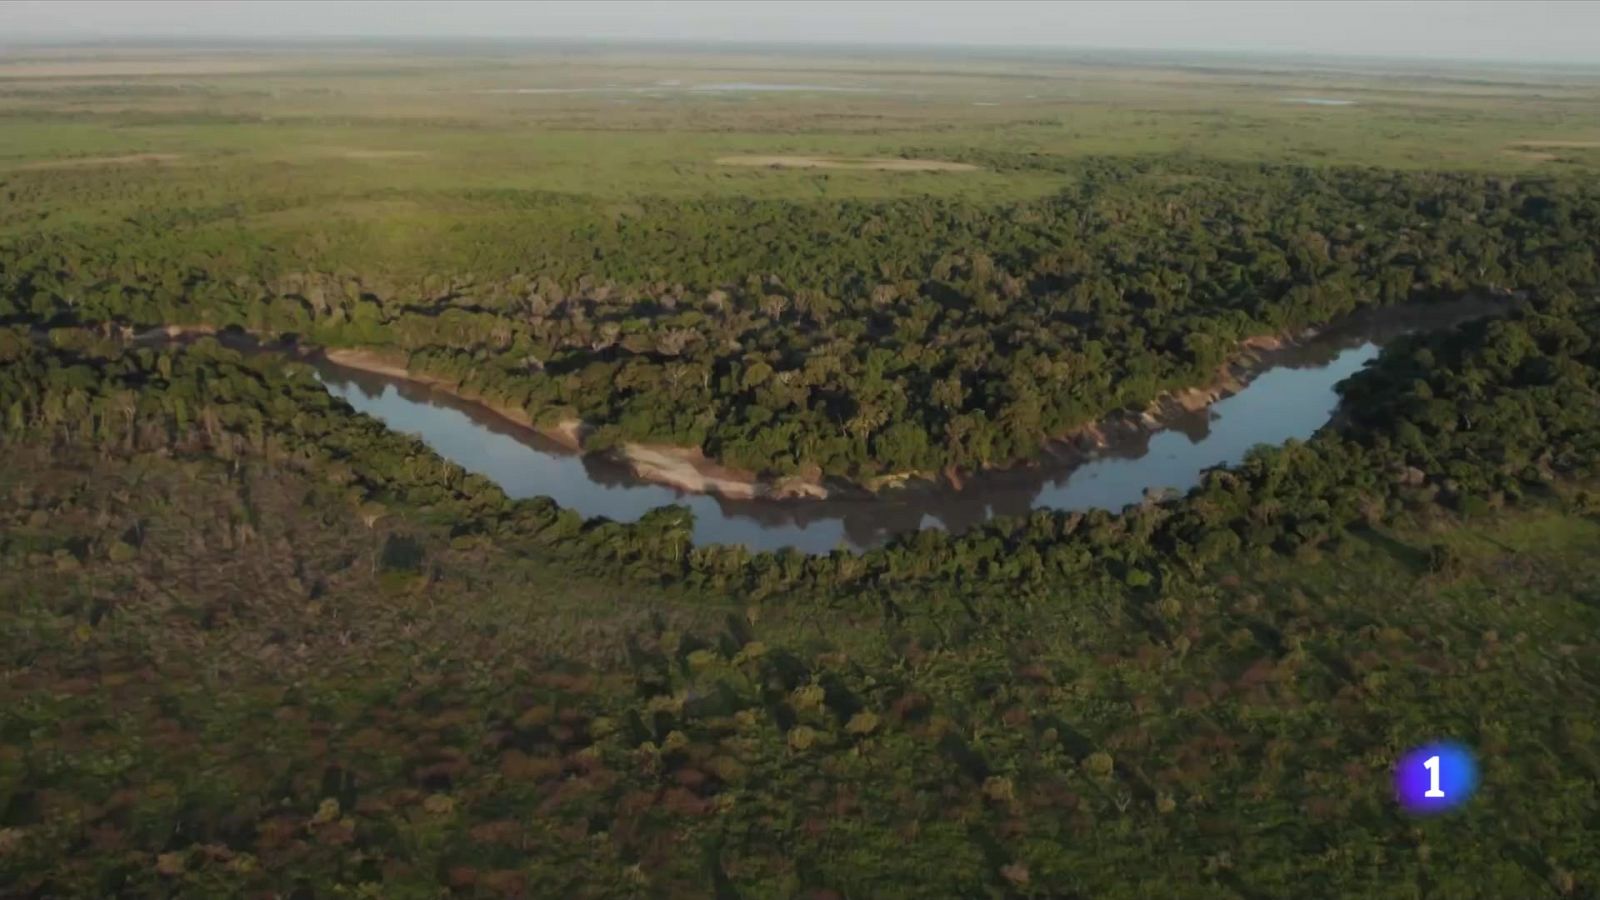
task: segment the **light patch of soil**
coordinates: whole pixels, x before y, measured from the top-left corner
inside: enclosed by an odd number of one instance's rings
[[[430,378],[411,373],[404,363],[378,352],[352,348],[328,348],[322,352],[328,360],[340,366],[432,386],[443,384],[443,380]]]
[[[1579,149],[1600,148],[1600,140],[1545,140],[1543,141],[1524,141],[1514,142],[1511,146],[1515,148],[1540,149]]]
[[[87,157],[45,161],[30,163],[17,167],[17,171],[87,168],[152,163],[171,163],[184,157],[180,154],[164,153],[142,153],[103,157]]]
[[[825,499],[830,493],[817,481],[797,476],[771,481],[760,480],[755,473],[722,465],[706,457],[700,448],[626,443],[614,455],[629,465],[637,477],[688,492],[709,494],[739,500],[766,498],[777,499]]]
[[[1542,162],[1560,159],[1560,153],[1550,151],[1595,149],[1600,147],[1600,140],[1537,140],[1512,142],[1502,151],[1508,155],[1523,159]]]
[[[880,158],[861,158],[773,155],[740,155],[721,157],[715,160],[716,164],[755,167],[813,169],[843,169],[909,172],[958,172],[979,170],[978,166],[958,162],[924,159]]]
[[[705,457],[699,449],[631,444],[624,445],[619,455],[631,466],[636,475],[647,480],[695,493],[712,493],[735,499],[752,499],[759,495],[760,488],[752,474],[720,466]]]
[[[414,159],[426,157],[430,154],[423,151],[413,150],[391,149],[339,148],[328,148],[327,153],[342,159],[359,160]]]

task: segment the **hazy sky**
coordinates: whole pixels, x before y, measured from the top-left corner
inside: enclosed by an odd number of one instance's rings
[[[389,36],[573,38],[1005,45],[1298,52],[1561,62],[1600,62],[1600,2],[1529,0],[1479,0],[1472,2],[1217,0],[1213,2],[1011,2],[890,2],[813,0],[614,2],[358,2],[123,0],[24,2],[0,0],[0,42],[127,37],[224,37],[247,38]]]

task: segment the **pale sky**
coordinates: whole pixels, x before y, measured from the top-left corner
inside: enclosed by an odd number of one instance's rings
[[[710,0],[511,3],[458,0],[451,2],[325,2],[238,0],[82,0],[0,0],[0,43],[166,37],[193,38],[464,37],[902,44],[946,44],[1124,48],[1372,55],[1400,57],[1600,63],[1600,3],[1575,0],[1497,0],[1417,2],[1413,0],[1245,0],[1113,2],[875,2],[871,0],[771,0],[740,2]]]

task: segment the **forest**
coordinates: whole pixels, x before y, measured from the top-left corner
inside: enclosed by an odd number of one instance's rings
[[[1277,895],[1309,885],[1378,897],[1421,877],[1454,896],[1575,894],[1597,874],[1584,823],[1594,808],[1594,611],[1589,551],[1599,531],[1600,319],[1593,302],[1564,295],[1526,300],[1511,315],[1405,341],[1346,387],[1351,421],[1304,444],[1264,450],[1180,500],[1115,514],[1037,514],[955,538],[927,531],[876,552],[815,557],[689,546],[683,513],[667,507],[635,525],[580,521],[542,501],[518,501],[327,396],[302,365],[216,346],[129,349],[94,329],[8,330],[0,341],[7,475],[6,579],[19,588],[3,715],[6,877],[26,894],[304,892],[340,883],[374,896],[420,891],[611,896],[631,893],[850,896],[860,893],[1058,895],[1063,884],[1095,896]],[[1385,810],[1383,767],[1393,746],[1451,726],[1476,737],[1498,788],[1464,818],[1409,825]],[[558,571],[604,597],[620,575],[664,599],[617,614],[592,598],[556,613],[541,582]],[[1543,856],[1474,868],[1476,852],[1537,838]],[[1552,718],[1525,702],[1530,685],[1577,705]],[[172,753],[179,745],[201,752],[199,771]]]
[[[1089,160],[1073,165],[1072,187],[1042,200],[989,207],[929,199],[870,204],[725,201],[642,201],[624,214],[558,195],[475,198],[516,225],[495,221],[492,242],[461,237],[421,260],[422,276],[339,274],[326,258],[287,256],[219,223],[148,228],[133,246],[104,230],[49,234],[0,246],[0,317],[48,325],[107,322],[135,328],[172,324],[227,326],[396,353],[408,368],[550,425],[576,417],[591,426],[594,451],[627,441],[699,447],[717,461],[761,474],[827,476],[861,484],[884,475],[998,467],[1035,456],[1044,443],[1121,409],[1141,409],[1167,390],[1207,385],[1247,338],[1299,333],[1368,306],[1473,295],[1495,296],[1536,284],[1594,284],[1600,197],[1583,182],[1176,161]]]
[[[44,340],[20,327],[3,333],[7,376],[0,402],[12,434],[128,450],[176,449],[229,459],[256,454],[345,485],[355,502],[405,503],[462,532],[537,543],[571,556],[575,565],[755,598],[801,590],[833,595],[860,587],[916,587],[929,580],[985,590],[1063,577],[1113,581],[1159,591],[1162,578],[1245,553],[1310,551],[1339,542],[1348,527],[1387,521],[1417,503],[1439,503],[1468,514],[1502,506],[1553,481],[1592,477],[1600,444],[1595,432],[1600,313],[1572,293],[1522,300],[1514,312],[1438,334],[1410,338],[1343,386],[1347,422],[1302,444],[1260,450],[1236,470],[1216,470],[1180,504],[1146,504],[1123,514],[1038,512],[1025,520],[1000,520],[958,537],[930,529],[899,539],[881,550],[807,557],[794,551],[753,554],[738,546],[690,546],[688,510],[664,506],[635,524],[582,519],[545,499],[510,501],[496,485],[438,457],[416,438],[395,433],[327,394],[304,365],[270,356],[249,358],[206,338],[193,347],[125,349],[120,338],[81,328],[53,328]]]
[[[243,56],[259,73],[22,81],[0,62],[0,562],[0,897],[647,897],[1501,898],[1600,897],[1600,206],[1584,136],[1504,152],[1588,113],[1589,86],[1487,73],[1414,80],[1347,74],[1352,107],[1289,108],[1272,91],[1310,94],[1305,75],[1005,62],[1001,78],[971,63],[789,60],[827,86],[877,77],[894,90],[661,98],[624,105],[569,80],[757,79],[732,58],[314,60]],[[1121,511],[1038,510],[955,533],[925,528],[864,552],[803,553],[695,543],[690,509],[663,505],[634,523],[586,518],[545,498],[521,499],[331,395],[304,357],[319,348],[362,350],[542,425],[582,419],[592,452],[629,441],[689,446],[750,473],[856,484],[1025,463],[1051,439],[1217,377],[1250,339],[1292,339],[1366,309],[1480,297],[1494,314],[1397,339],[1341,386],[1338,415],[1310,439],[1257,448],[1182,495],[1154,495]],[[1390,783],[1400,753],[1445,736],[1473,747],[1483,771],[1481,793],[1454,814],[1418,819],[1399,810]],[[962,161],[971,172],[805,171],[717,167],[715,155],[760,152]],[[555,93],[496,93],[557,72]],[[296,353],[236,350],[241,332]]]

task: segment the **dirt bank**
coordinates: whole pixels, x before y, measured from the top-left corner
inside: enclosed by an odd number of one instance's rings
[[[1213,379],[1205,385],[1161,393],[1146,408],[1136,413],[1115,413],[1047,441],[1046,449],[1060,456],[1064,453],[1082,454],[1087,457],[1133,435],[1163,430],[1178,416],[1200,411],[1243,390],[1256,376],[1269,367],[1264,358],[1266,354],[1310,341],[1321,332],[1317,329],[1307,329],[1297,334],[1283,333],[1250,337],[1240,342],[1238,351],[1232,359],[1218,368]]]
[[[722,466],[707,458],[701,450],[693,448],[628,443],[612,453],[615,457],[629,464],[635,475],[645,480],[670,486],[689,492],[714,494],[732,499],[754,499],[765,495],[764,485],[751,473]]]
[[[820,484],[799,479],[761,480],[755,473],[724,466],[706,457],[699,448],[629,443],[605,452],[629,466],[638,478],[689,492],[704,493],[735,499],[780,498],[825,498],[829,493]],[[335,365],[419,384],[478,405],[515,424],[534,431],[572,451],[585,452],[585,425],[578,419],[569,419],[552,426],[536,424],[525,409],[495,403],[448,380],[409,370],[401,360],[382,353],[365,349],[335,348],[321,351],[322,357]]]
[[[335,365],[422,385],[476,405],[512,423],[535,432],[574,453],[601,452],[629,466],[639,479],[687,491],[737,499],[816,499],[938,486],[941,482],[960,490],[969,473],[952,466],[936,472],[896,472],[855,483],[823,478],[818,471],[770,480],[750,471],[727,466],[707,457],[701,448],[631,442],[602,450],[590,446],[588,425],[574,418],[552,425],[537,424],[524,408],[499,404],[450,380],[409,370],[403,357],[369,349],[264,346],[305,358],[321,358]],[[1327,328],[1255,336],[1240,341],[1232,358],[1204,385],[1163,393],[1141,411],[1115,413],[1046,440],[1043,452],[1056,457],[1088,460],[1116,442],[1163,429],[1181,416],[1190,415],[1244,389],[1257,375],[1276,364],[1271,356],[1319,337]],[[184,339],[209,334],[225,339],[228,334],[208,325],[173,325],[142,332],[134,342]],[[1455,322],[1491,313],[1497,302],[1469,296],[1453,303],[1468,308],[1448,314]],[[1398,310],[1370,309],[1329,327],[1334,330],[1353,329],[1363,335],[1376,325],[1372,317]],[[1019,459],[982,467],[991,470],[1031,465],[1034,459]],[[1432,326],[1401,323],[1402,331]],[[1441,309],[1435,304],[1427,315],[1440,315]]]
[[[740,500],[763,499],[825,499],[847,493],[875,494],[886,491],[935,487],[942,482],[960,489],[967,473],[951,465],[940,472],[897,472],[854,483],[825,484],[819,474],[763,480],[756,472],[726,466],[706,456],[701,448],[629,442],[600,452],[627,465],[638,479],[687,491]],[[1242,389],[1262,367],[1262,355],[1312,337],[1314,330],[1296,336],[1280,335],[1259,336],[1240,342],[1241,355],[1218,370],[1217,377],[1207,385],[1164,394],[1139,414],[1116,414],[1047,440],[1044,450],[1055,455],[1082,454],[1085,458],[1134,432],[1161,430],[1172,416],[1201,409]],[[594,452],[586,440],[588,426],[576,418],[549,425],[537,424],[524,408],[498,403],[449,379],[411,370],[401,355],[363,348],[322,348],[287,345],[275,349],[306,359],[319,358],[340,367],[412,383],[469,402],[509,422],[532,431],[575,453]],[[135,343],[179,341],[206,336],[226,336],[213,325],[176,324],[148,330],[133,337]],[[1031,463],[1024,459],[984,468],[999,469]],[[269,336],[249,335],[248,340],[271,341]]]
[[[1162,430],[1181,416],[1191,415],[1243,390],[1256,376],[1280,363],[1271,356],[1310,342],[1331,332],[1351,332],[1384,343],[1377,335],[1443,327],[1502,312],[1508,295],[1486,297],[1469,295],[1452,301],[1416,306],[1369,307],[1320,328],[1312,328],[1254,336],[1240,341],[1234,354],[1205,385],[1163,393],[1138,413],[1116,413],[1048,441],[1045,450],[1057,456],[1078,456],[1086,460],[1115,443],[1137,435]]]
[[[353,348],[331,348],[320,351],[321,357],[338,366],[407,381],[432,388],[482,407],[515,424],[533,431],[569,449],[581,450],[580,433],[583,424],[576,420],[564,421],[553,426],[541,425],[535,422],[526,409],[494,402],[454,382],[408,369],[404,362],[396,357],[376,351]]]

